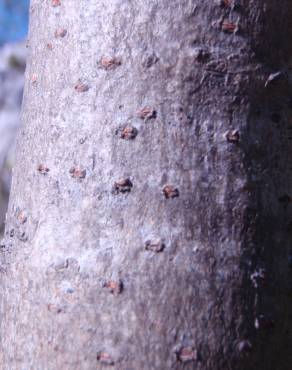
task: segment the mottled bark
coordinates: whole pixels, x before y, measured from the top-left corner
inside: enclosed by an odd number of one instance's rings
[[[1,287],[1,345],[3,370],[64,369],[166,370],[171,369],[225,370],[291,370],[291,281],[290,270],[292,172],[291,159],[291,103],[289,99],[289,60],[291,56],[292,4],[290,0],[224,0],[220,1],[184,0],[32,0],[28,63],[23,110],[23,124],[18,138],[17,157],[5,235],[2,245]]]

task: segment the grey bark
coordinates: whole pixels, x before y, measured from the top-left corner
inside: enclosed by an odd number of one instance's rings
[[[1,284],[1,347],[3,370],[70,369],[163,370],[167,369],[234,370],[291,370],[291,273],[289,269],[291,238],[291,103],[289,99],[289,60],[291,56],[292,4],[287,0],[222,1],[176,0],[78,0],[33,0],[31,6],[29,53],[23,109],[23,123],[18,137],[17,156],[4,241],[2,245]]]
[[[16,133],[20,123],[20,111],[23,93],[24,77],[24,72],[26,57],[26,49],[24,43],[9,43],[0,48],[0,77],[1,81],[0,102],[0,232],[2,237],[4,230],[4,223],[7,210],[10,187],[11,187],[11,175],[12,165],[14,161],[14,145]]]

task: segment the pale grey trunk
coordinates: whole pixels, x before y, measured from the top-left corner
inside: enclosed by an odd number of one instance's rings
[[[169,369],[236,370],[291,370],[291,300],[289,263],[289,246],[291,239],[292,152],[290,143],[292,123],[289,102],[288,62],[291,54],[291,29],[292,9],[291,0],[218,1],[184,0],[32,0],[29,51],[23,111],[23,124],[18,139],[17,156],[5,237],[2,246],[1,285],[1,342],[3,370],[66,369],[164,370]]]

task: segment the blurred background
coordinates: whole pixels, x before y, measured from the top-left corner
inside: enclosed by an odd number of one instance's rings
[[[3,233],[5,214],[7,209],[11,177],[11,171],[14,159],[14,143],[17,130],[20,123],[20,112],[22,99],[24,80],[24,74],[26,58],[26,52],[25,41],[28,28],[29,0],[0,0],[0,103],[0,232]]]

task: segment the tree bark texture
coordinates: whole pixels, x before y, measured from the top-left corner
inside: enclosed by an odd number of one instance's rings
[[[3,370],[83,369],[150,370],[184,369],[213,370],[288,370],[292,369],[291,338],[292,323],[290,257],[292,226],[291,202],[292,190],[292,103],[289,98],[289,65],[292,43],[292,4],[290,0],[221,0],[32,0],[28,60],[23,108],[23,121],[17,144],[17,157],[4,239],[1,248],[1,358]]]

